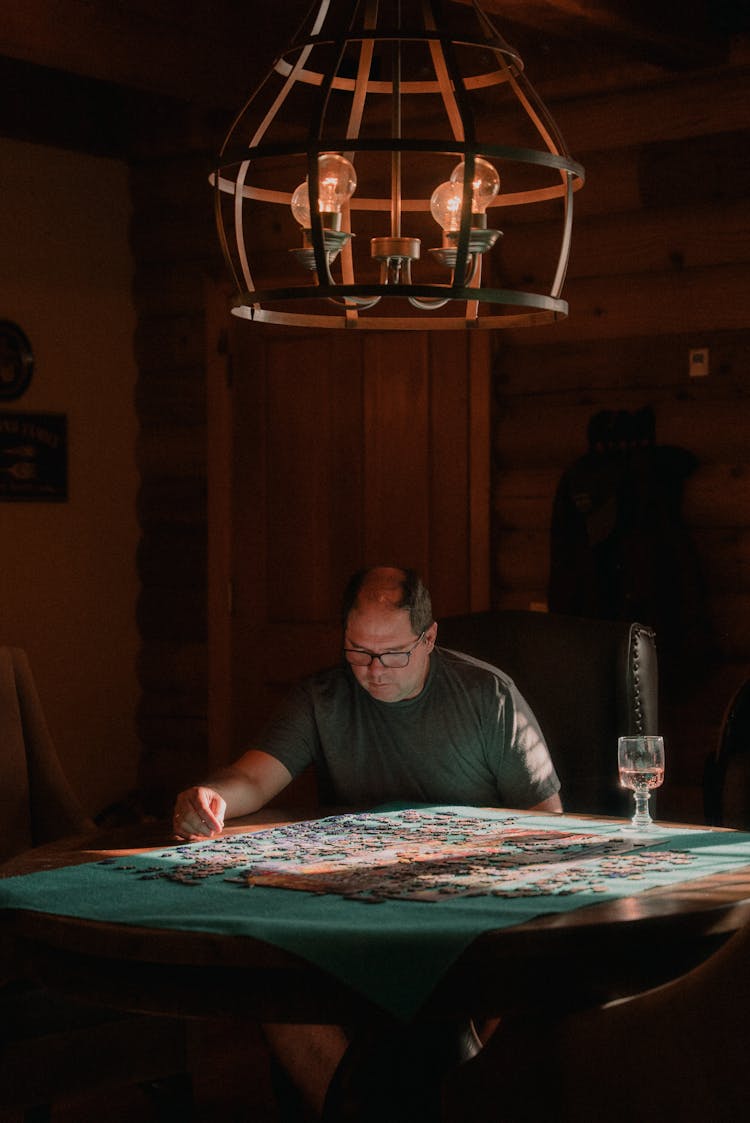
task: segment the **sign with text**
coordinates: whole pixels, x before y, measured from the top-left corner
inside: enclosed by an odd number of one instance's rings
[[[67,499],[67,415],[55,413],[37,413],[0,411],[0,501],[59,501]]]

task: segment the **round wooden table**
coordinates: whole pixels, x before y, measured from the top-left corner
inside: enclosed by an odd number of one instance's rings
[[[728,872],[483,933],[455,960],[417,1016],[419,1022],[498,1016],[520,1007],[554,1005],[566,1009],[639,991],[674,977],[702,960],[750,917],[750,865]],[[0,911],[0,931],[24,966],[47,985],[70,996],[126,1010],[195,1017],[238,1016],[261,1021],[366,1024],[391,1017],[329,973],[292,954],[263,941],[245,936],[133,926],[30,911]],[[175,843],[167,824],[151,824],[106,831],[43,846],[12,859],[0,868],[3,876],[146,852]],[[232,823],[227,833],[254,830],[315,816],[268,810]]]
[[[441,1074],[473,1054],[465,1049],[471,1023],[519,1012],[553,1016],[665,982],[699,963],[750,918],[750,865],[719,874],[487,932],[478,936],[453,963],[411,1022],[403,1023],[329,972],[264,941],[242,935],[155,928],[18,909],[0,911],[0,935],[17,955],[20,967],[63,995],[125,1011],[187,1017],[239,1017],[265,1023],[330,1023],[350,1026],[350,1045],[333,1078],[322,1118],[331,1123],[382,1117],[381,1104],[394,1119],[423,1123],[438,1119]],[[175,843],[165,824],[153,824],[68,839],[31,850],[0,867],[0,876],[31,873],[108,858],[125,858]],[[267,810],[231,824],[228,833],[260,829],[315,817]]]

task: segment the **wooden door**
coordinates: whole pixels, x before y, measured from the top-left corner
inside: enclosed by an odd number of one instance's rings
[[[340,647],[339,603],[346,578],[360,566],[381,563],[417,567],[431,588],[436,616],[475,610],[489,606],[489,364],[489,342],[485,332],[349,334],[343,331],[303,333],[254,325],[228,315],[226,293],[210,285],[208,299],[209,666],[209,732],[211,765],[223,763],[242,752],[294,679],[337,660]]]

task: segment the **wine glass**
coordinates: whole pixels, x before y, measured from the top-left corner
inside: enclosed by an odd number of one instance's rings
[[[649,800],[651,790],[661,785],[664,779],[664,752],[663,737],[654,735],[637,735],[633,736],[621,736],[618,740],[618,763],[621,786],[633,790],[635,802],[635,813],[627,829],[643,830],[649,828],[653,822],[649,809]]]

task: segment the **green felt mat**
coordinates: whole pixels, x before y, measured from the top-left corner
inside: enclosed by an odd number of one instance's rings
[[[169,848],[138,856],[80,865],[0,880],[0,909],[25,909],[142,926],[253,936],[294,953],[332,973],[398,1017],[408,1019],[416,1012],[449,966],[479,933],[527,921],[539,915],[566,911],[750,864],[750,834],[658,828],[637,852],[646,858],[640,868],[624,873],[611,858],[593,859],[571,889],[566,873],[556,870],[547,891],[505,888],[500,895],[460,896],[433,901],[386,899],[373,904],[359,900],[279,888],[250,887],[230,878],[232,869],[205,876],[197,886],[170,879],[176,872],[209,860],[221,849],[222,840]],[[578,831],[607,839],[619,833],[611,824],[564,816],[533,816],[480,809],[429,809],[425,814],[452,814],[507,826],[529,825],[536,831]],[[283,827],[231,838],[247,861]],[[401,811],[372,813],[396,822]]]

